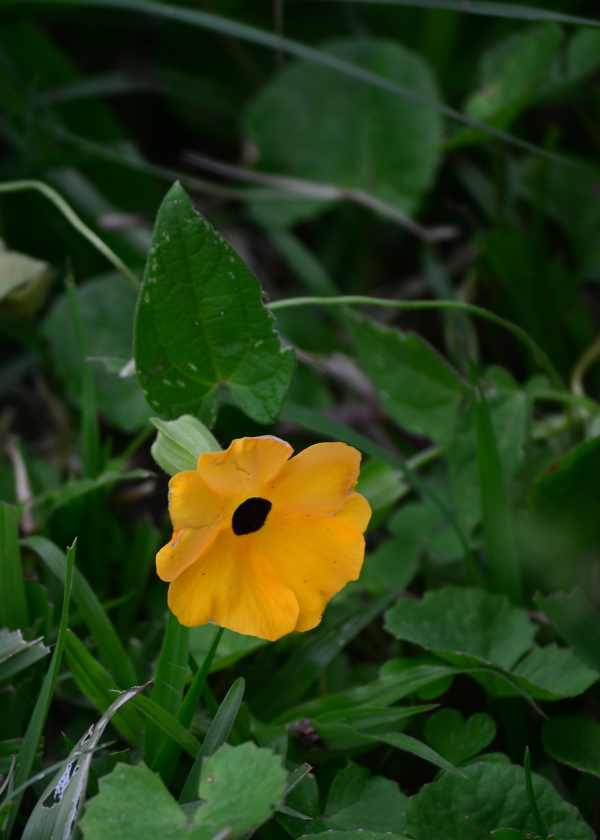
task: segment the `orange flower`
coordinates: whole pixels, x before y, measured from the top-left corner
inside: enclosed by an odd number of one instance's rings
[[[175,474],[169,484],[169,509],[174,531],[172,540],[158,552],[156,559],[158,576],[169,583],[168,606],[184,626],[196,626],[211,622],[243,634],[274,640],[295,630],[304,632],[319,624],[327,601],[350,581],[358,579],[364,558],[364,533],[372,513],[364,497],[353,490],[359,475],[360,452],[342,443],[322,443],[311,446],[292,458],[293,449],[289,444],[273,435],[235,439],[226,451],[200,454],[196,469]]]

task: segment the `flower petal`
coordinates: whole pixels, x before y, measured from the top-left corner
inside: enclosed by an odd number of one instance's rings
[[[339,512],[335,514],[336,519],[342,519],[362,533],[367,529],[372,513],[370,505],[366,498],[357,492],[353,492],[347,499],[342,508]]]
[[[319,624],[327,601],[349,582],[359,577],[364,558],[365,544],[361,529],[355,525],[356,511],[360,504],[360,522],[364,522],[364,509],[361,503],[357,503],[353,495],[339,515],[322,515],[283,510],[274,506],[266,526],[254,535],[260,552],[269,559],[274,570],[297,597],[300,609],[296,630],[306,630]]]
[[[172,523],[175,531],[185,528],[204,528],[213,524],[218,518],[224,507],[224,499],[207,485],[197,471],[190,470],[178,473],[169,480],[169,510]]]
[[[220,529],[221,525],[217,524],[206,528],[198,529],[183,528],[173,532],[172,540],[161,549],[156,556],[157,575],[164,581],[172,581],[180,575],[190,566],[198,560],[206,549],[214,540]]]
[[[202,478],[213,491],[224,496],[237,497],[259,496],[264,485],[273,480],[293,453],[293,448],[286,442],[274,436],[243,437],[232,442],[228,449],[222,452],[201,454],[198,460],[197,468]]]
[[[170,585],[168,599],[170,609],[184,626],[197,626],[211,622],[240,633],[274,641],[295,629],[299,613],[298,602],[292,590],[285,586],[268,561],[257,552],[253,535],[238,537],[228,530],[223,530],[197,563],[193,564]]]
[[[326,514],[339,511],[358,479],[361,456],[357,449],[342,443],[319,443],[307,448],[290,460],[275,478],[267,495],[273,504],[288,509],[292,508],[316,511]]]

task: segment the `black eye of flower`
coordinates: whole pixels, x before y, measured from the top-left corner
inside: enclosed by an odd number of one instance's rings
[[[271,502],[265,499],[258,497],[252,497],[247,499],[236,508],[232,518],[232,528],[235,535],[244,535],[258,531],[264,524],[272,506]]]

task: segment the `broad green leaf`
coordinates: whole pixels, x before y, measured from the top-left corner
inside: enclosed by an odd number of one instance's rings
[[[196,418],[189,415],[183,415],[176,420],[170,421],[163,421],[158,418],[152,418],[151,422],[158,431],[157,436],[151,448],[152,456],[158,465],[169,475],[182,471],[196,469],[197,458],[202,452],[218,451],[221,447],[206,426]]]
[[[494,739],[496,732],[496,724],[490,716],[484,713],[477,713],[465,720],[460,711],[450,708],[446,708],[438,711],[429,717],[425,725],[425,737],[427,741],[435,750],[454,764],[461,764],[484,750]]]
[[[417,108],[407,102],[390,108],[387,94],[361,87],[328,68],[317,68],[310,62],[297,62],[282,69],[259,93],[246,112],[244,123],[247,137],[258,149],[260,167],[272,172],[345,188],[363,190],[407,213],[412,213],[433,181],[440,156],[442,136],[442,119],[433,109]],[[369,39],[329,41],[320,48],[331,55],[359,66],[410,89],[415,94],[434,101],[438,98],[435,82],[428,67],[418,55],[393,41]],[[317,214],[329,204],[321,198],[275,204],[280,219],[288,223]]]
[[[458,375],[429,343],[417,335],[381,325],[369,319],[357,315],[352,318],[351,329],[360,365],[376,386],[381,403],[392,419],[400,426],[411,432],[431,438],[437,442],[446,443],[450,436],[455,422],[457,409],[464,392],[464,387]]]
[[[534,699],[549,701],[578,696],[600,679],[600,672],[590,668],[568,648],[560,648],[553,643],[542,647],[535,645],[512,670],[512,675],[518,683],[522,685]],[[504,695],[512,693],[505,681],[494,689],[496,694]]]
[[[95,391],[99,410],[112,425],[129,432],[137,430],[147,422],[150,416],[150,410],[134,377],[124,377],[107,370],[101,360],[107,357],[131,358],[132,328],[136,296],[131,287],[118,275],[109,275],[98,278],[79,287],[76,292],[88,356],[87,363],[93,367]],[[78,404],[81,400],[80,385],[80,353],[77,331],[72,319],[67,294],[63,293],[57,300],[44,324],[43,331],[49,343],[51,359],[71,401]]]
[[[558,592],[547,596],[538,595],[535,600],[537,605],[548,617],[554,626],[559,636],[571,645],[579,660],[591,667],[595,672],[600,672],[600,626],[598,620],[598,613],[581,590],[576,589],[569,593]]]
[[[426,785],[410,800],[408,820],[409,831],[415,840],[472,840],[486,837],[496,828],[512,828],[535,834],[537,828],[525,787],[525,774],[523,768],[505,763],[479,761],[463,768],[463,775],[445,774],[431,784]],[[559,840],[593,840],[594,834],[574,806],[562,799],[550,782],[533,773],[533,790],[541,813],[549,831]]]
[[[204,762],[199,788],[199,796],[204,802],[195,814],[194,821],[203,830],[196,835],[201,840],[209,840],[227,828],[230,835],[235,838],[257,827],[270,818],[282,801],[286,787],[287,775],[278,757],[269,750],[259,748],[250,742],[234,747],[226,744]]]
[[[534,484],[531,502],[534,513],[555,530],[567,533],[575,548],[581,551],[595,546],[597,542],[597,524],[600,511],[600,502],[597,497],[596,488],[598,471],[600,467],[600,436],[579,445],[555,462],[540,475]]]
[[[546,721],[543,728],[542,737],[545,750],[556,761],[574,768],[579,771],[600,777],[600,723],[585,717],[572,715],[568,716],[563,715]]]
[[[561,30],[556,24],[547,23],[521,30],[502,41],[484,53],[481,67],[479,88],[469,99],[466,105],[466,113],[470,116],[502,128],[508,127],[522,111],[535,99],[541,85],[545,82],[561,43]],[[466,129],[453,139],[453,143],[483,139],[483,134]]]
[[[263,305],[259,283],[236,253],[208,223],[196,213],[187,194],[179,184],[174,184],[160,206],[136,314],[134,347],[137,373],[148,402],[164,418],[175,418],[183,414],[201,414],[208,421],[214,420],[220,389],[226,388],[235,404],[253,419],[266,424],[277,418],[291,378],[294,360],[292,351],[282,349],[270,315]]]
[[[74,836],[80,812],[85,799],[88,777],[94,752],[109,722],[122,706],[143,690],[144,686],[136,686],[118,696],[95,725],[91,726],[79,740],[62,767],[54,776],[41,795],[29,818],[21,840],[69,840]]]
[[[269,751],[248,743],[237,747],[224,746],[204,764],[202,776],[195,798],[203,800],[203,804],[195,811],[191,820],[172,797],[158,776],[142,764],[136,767],[120,764],[109,774],[100,780],[99,793],[89,803],[82,821],[84,840],[129,840],[134,836],[148,840],[172,840],[188,837],[192,840],[208,840],[226,831],[229,837],[238,838],[268,820],[283,799],[287,776],[279,758]]]
[[[410,488],[400,470],[393,468],[381,460],[371,458],[361,465],[359,481],[356,489],[368,499],[374,516],[389,508],[397,501],[409,492]]]
[[[0,501],[0,627],[6,627],[10,629],[26,629],[29,625],[29,616],[26,599],[19,544],[19,527],[20,513],[18,509]]]
[[[24,640],[20,630],[10,631],[6,629],[0,629],[0,683],[13,678],[20,672],[46,656],[51,651],[44,645],[43,640],[39,638],[29,641]]]
[[[524,610],[512,606],[505,596],[489,593],[477,588],[463,588],[448,586],[441,589],[427,592],[420,601],[406,600],[400,601],[386,613],[386,627],[390,633],[400,639],[420,645],[453,664],[464,667],[470,664],[492,664],[509,671],[516,662],[531,646],[535,633],[535,628]]]
[[[142,764],[134,766],[118,763],[113,771],[99,779],[99,793],[89,801],[81,822],[81,827],[85,840],[130,840],[135,836],[145,840],[177,840],[185,836],[196,837],[187,828],[187,817],[164,785],[159,776]]]
[[[463,549],[455,531],[444,517],[439,509],[428,498],[421,501],[404,503],[391,518],[388,523],[390,531],[409,544],[417,543],[419,550],[419,554],[426,554],[438,565],[455,561],[462,557]]]
[[[362,829],[368,831],[397,833],[405,828],[408,799],[401,791],[397,783],[379,776],[371,776],[368,770],[361,766],[352,764],[337,773],[330,788],[322,820],[329,829],[346,831]]]
[[[380,595],[388,591],[403,592],[411,582],[417,573],[419,565],[420,546],[412,533],[408,537],[400,536],[389,539],[383,543],[373,552],[367,556],[360,580],[362,585],[366,586],[373,594]]]
[[[219,643],[211,668],[211,672],[230,667],[238,661],[266,644],[264,640],[244,635],[225,629]],[[190,632],[189,642],[190,652],[198,661],[202,660],[209,650],[214,637],[215,630],[214,626],[207,625],[202,627],[192,628]]]

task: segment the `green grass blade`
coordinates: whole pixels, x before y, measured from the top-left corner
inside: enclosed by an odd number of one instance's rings
[[[220,641],[223,635],[224,628],[220,627],[215,629],[215,634],[211,645],[204,659],[201,667],[196,671],[191,684],[185,695],[177,716],[180,723],[188,729],[198,705],[213,661]],[[175,767],[179,753],[177,745],[172,740],[163,744],[156,759],[155,768],[164,778],[170,779]]]
[[[19,512],[17,508],[2,502],[0,506],[0,626],[12,629],[23,629],[29,626],[29,617],[25,593],[20,554],[18,529],[19,525]]]
[[[81,456],[84,478],[94,478],[101,472],[101,449],[96,394],[92,368],[87,359],[86,338],[84,331],[77,291],[72,277],[69,273],[66,280],[66,288],[70,311],[79,352],[79,363],[81,379],[79,384],[81,395],[82,410],[81,415]]]
[[[17,757],[14,778],[14,786],[17,787],[25,782],[30,775],[51,702],[56,681],[60,671],[65,645],[68,626],[70,602],[73,582],[73,575],[76,552],[76,540],[67,550],[62,609],[55,648]],[[6,836],[10,836],[22,796],[18,796],[13,803],[12,810],[8,818]]]
[[[114,701],[118,689],[111,675],[94,657],[87,648],[73,632],[69,631],[66,638],[65,655],[67,664],[76,683],[80,690],[101,713],[105,713]],[[114,716],[112,723],[125,740],[133,746],[137,746],[141,739],[144,726],[144,721],[134,707],[128,706]]]
[[[489,408],[482,393],[476,404],[477,455],[480,485],[483,529],[485,549],[490,585],[493,590],[506,595],[515,603],[520,603],[522,599],[522,588],[521,571],[515,547],[508,490]]]
[[[113,675],[119,688],[124,689],[130,687],[138,682],[134,667],[111,621],[95,593],[81,572],[74,570],[73,581],[73,599],[84,621],[92,634],[102,660]],[[66,562],[64,553],[55,545],[44,537],[33,536],[23,540],[22,544],[37,554],[50,572],[64,583],[66,574]]]
[[[419,96],[414,91],[387,78],[365,70],[359,66],[305,44],[250,25],[194,9],[147,0],[31,0],[27,8],[42,7],[106,8],[133,12],[208,30],[303,59],[329,68],[343,75],[407,100],[420,107],[433,108],[452,120],[478,130],[511,146],[550,160],[571,166],[581,166],[576,162],[562,155],[554,153],[436,101]],[[10,9],[20,5],[20,0],[4,0],[3,6]]]
[[[220,746],[226,742],[237,717],[245,691],[245,680],[240,677],[233,683],[219,707],[211,723],[201,747],[184,785],[180,798],[180,802],[189,802],[198,798],[198,789],[203,759],[213,754]]]
[[[167,627],[158,661],[154,686],[150,696],[152,701],[171,715],[175,717],[180,707],[188,673],[189,629],[181,625],[173,614],[169,612],[167,622]],[[163,743],[163,736],[156,728],[149,726],[146,733],[145,748],[145,762],[153,769]]]
[[[178,719],[149,698],[139,695],[133,702],[134,707],[144,715],[162,735],[171,739],[176,743],[193,758],[197,756],[201,746],[199,741],[183,726],[179,723]]]
[[[515,5],[498,2],[486,2],[482,0],[340,0],[345,3],[408,7],[424,9],[440,10],[515,20],[521,20],[533,22],[548,22],[567,25],[578,25],[590,27],[600,27],[600,20],[543,9],[525,5]],[[320,0],[320,2],[330,2],[330,0]]]

